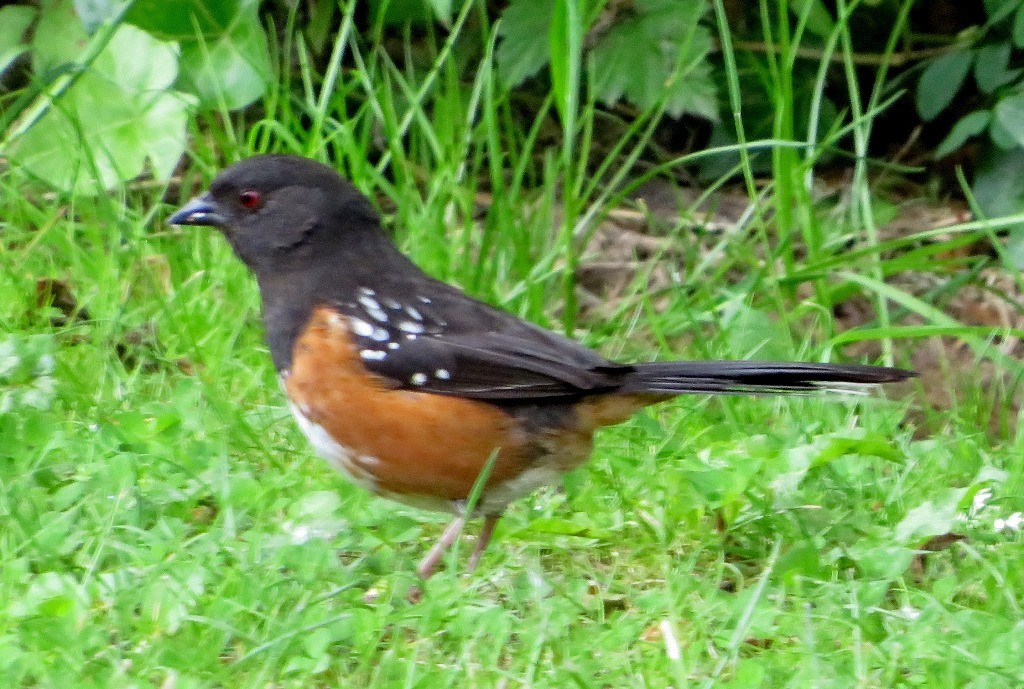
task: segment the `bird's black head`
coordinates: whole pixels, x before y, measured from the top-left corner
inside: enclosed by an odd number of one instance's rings
[[[330,168],[310,159],[287,155],[261,155],[244,160],[224,170],[212,183],[208,192],[190,201],[167,220],[169,224],[211,226],[223,231],[239,257],[258,274],[307,265],[314,254],[355,240],[352,234],[380,232],[377,213],[367,199],[351,184]]]

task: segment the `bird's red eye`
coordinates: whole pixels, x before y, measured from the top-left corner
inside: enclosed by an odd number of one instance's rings
[[[253,210],[259,208],[262,203],[262,197],[260,193],[254,190],[244,190],[239,193],[238,198],[239,203],[244,209]]]

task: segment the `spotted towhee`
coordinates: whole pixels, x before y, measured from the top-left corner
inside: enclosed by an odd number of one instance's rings
[[[263,301],[263,314],[270,351],[297,422],[318,453],[355,482],[380,495],[417,506],[455,513],[453,521],[417,568],[427,578],[464,527],[467,500],[484,467],[492,467],[473,512],[485,521],[468,566],[472,570],[487,544],[496,523],[509,503],[543,485],[552,484],[589,457],[594,429],[623,421],[640,408],[685,393],[800,393],[844,383],[873,384],[903,380],[912,372],[872,366],[752,361],[680,361],[628,364],[609,361],[590,349],[474,299],[454,287],[429,277],[397,250],[367,198],[330,168],[299,156],[268,155],[249,158],[223,171],[206,192],[169,217],[170,224],[214,226],[222,230],[237,254],[255,274]]]

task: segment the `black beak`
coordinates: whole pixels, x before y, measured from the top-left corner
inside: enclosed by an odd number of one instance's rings
[[[190,201],[167,219],[167,223],[173,225],[184,225],[203,226],[224,227],[228,224],[226,217],[221,213],[217,203],[210,198],[207,193]]]

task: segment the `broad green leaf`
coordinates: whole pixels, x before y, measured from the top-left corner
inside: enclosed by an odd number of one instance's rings
[[[32,44],[32,54],[34,71],[45,78],[48,72],[55,71],[75,62],[79,56],[80,50],[87,40],[87,36],[70,2],[60,1],[44,3],[38,23],[35,29]]]
[[[919,81],[916,97],[916,103],[919,114],[925,120],[932,120],[950,104],[963,84],[974,58],[973,54],[970,50],[957,49],[931,61],[924,70]]]
[[[296,504],[288,512],[295,518],[326,516],[334,514],[341,505],[341,499],[336,491],[316,491],[299,498]]]
[[[676,3],[663,0],[650,0],[637,3],[638,15],[614,25],[592,50],[590,63],[593,84],[601,100],[610,104],[624,97],[641,108],[652,108],[664,101],[666,113],[675,117],[688,112],[716,121],[718,115],[716,90],[706,58],[712,47],[710,32],[698,23],[708,7],[703,2]]]
[[[496,50],[496,58],[499,74],[504,84],[510,87],[516,86],[535,74],[550,61],[550,42],[541,39],[549,35],[554,9],[554,2],[550,0],[512,0],[502,14],[498,28],[498,33],[501,39]]]
[[[238,13],[218,31],[192,40],[181,40],[182,51],[180,64],[181,72],[180,86],[198,96],[202,108],[211,109],[219,107],[222,101],[228,109],[241,108],[251,103],[262,95],[271,77],[271,70],[267,46],[267,39],[259,20],[256,2],[245,2],[238,9]]]
[[[1020,75],[1021,69],[1009,69],[1009,63],[1011,52],[1011,46],[1007,41],[984,46],[978,49],[974,65],[975,79],[980,90],[986,93],[991,93],[1001,86],[1012,81]]]
[[[1024,147],[1024,91],[1018,91],[1017,93],[1002,99],[997,103],[994,109],[995,120],[1004,128],[1006,132],[1019,146]]]
[[[32,7],[21,5],[12,5],[0,8],[0,74],[4,71],[14,60],[29,48],[25,38],[26,31],[36,16],[36,10]]]
[[[806,26],[808,31],[816,36],[824,38],[829,36],[834,29],[835,23],[831,14],[821,0],[789,0],[790,9],[797,18],[808,12]],[[811,6],[806,9],[807,5]]]
[[[209,40],[221,35],[246,4],[243,0],[212,0],[205,2],[198,0],[188,0],[173,2],[162,0],[135,0],[126,17],[127,21],[161,39],[168,41],[172,40],[183,42],[194,41],[198,32]]]
[[[871,580],[888,581],[900,577],[909,566],[915,553],[913,549],[889,543],[882,543],[865,540],[854,544],[847,549],[846,553],[857,565],[866,579]]]
[[[325,49],[334,27],[334,18],[337,13],[338,7],[334,2],[321,2],[314,4],[304,30],[306,38],[315,53],[319,54]]]
[[[222,99],[228,109],[236,109],[249,104],[262,95],[272,73],[267,48],[267,38],[258,17],[258,3],[254,0],[227,0],[168,2],[160,0],[136,0],[126,17],[128,21],[161,39],[177,41],[181,48],[179,88],[198,95],[202,108],[211,109],[219,107]]]
[[[132,26],[127,26],[115,34],[107,47],[93,63],[92,70],[102,75],[123,92],[143,94],[167,90],[176,79],[178,51],[174,45],[153,39],[149,34]]]
[[[988,126],[992,116],[991,110],[979,110],[970,113],[959,120],[946,137],[935,150],[935,158],[939,159],[959,149],[968,139],[981,133]]]
[[[191,105],[189,97],[169,89],[177,77],[178,48],[173,44],[162,42],[133,26],[126,24],[119,27],[105,48],[71,88],[67,90],[26,134],[14,142],[10,150],[11,160],[55,187],[89,193],[96,193],[141,174],[149,161],[157,179],[167,179],[184,149],[186,118]],[[63,56],[62,49],[46,41],[38,42],[40,62],[53,61]],[[82,26],[77,22],[72,26],[62,27],[64,35],[74,35]]]
[[[989,134],[992,142],[999,148],[1005,151],[1010,151],[1019,148],[1017,140],[999,119],[994,118],[990,121]]]
[[[990,147],[981,157],[972,187],[972,192],[978,205],[986,216],[992,218],[1024,212],[1024,148],[1018,147],[1008,150],[1003,150],[997,147]],[[1011,239],[1009,250],[1018,269],[1024,269],[1024,226],[1011,229]]]
[[[86,32],[91,33],[106,21],[114,20],[123,12],[127,4],[126,0],[74,0],[74,8]]]
[[[904,518],[896,527],[894,531],[894,539],[897,543],[906,544],[950,532],[954,525],[958,513],[960,502],[966,493],[966,489],[948,489],[943,496],[935,500],[928,500],[907,512]]]
[[[169,91],[151,102],[143,111],[139,119],[135,120],[135,127],[128,131],[139,150],[144,152],[149,159],[154,177],[160,180],[166,180],[170,178],[186,147],[187,139],[185,124],[190,111],[194,110],[195,104],[194,100],[184,94]]]

